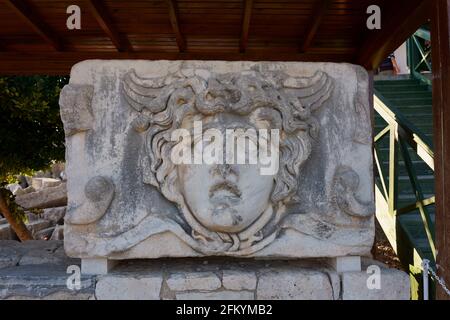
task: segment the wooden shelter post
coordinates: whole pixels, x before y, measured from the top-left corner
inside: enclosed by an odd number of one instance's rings
[[[438,273],[444,280],[448,284],[450,284],[450,26],[449,22],[450,18],[450,0],[436,0],[432,2],[432,30],[431,34],[432,40],[433,82],[433,108],[435,163],[436,210],[436,234],[437,256]],[[450,299],[437,283],[437,299]]]

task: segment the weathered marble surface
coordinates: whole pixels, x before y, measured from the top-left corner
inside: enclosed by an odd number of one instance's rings
[[[272,258],[327,257],[369,254],[374,238],[374,202],[371,140],[372,136],[367,73],[360,67],[347,64],[309,63],[278,63],[179,61],[108,61],[92,60],[77,64],[72,69],[70,83],[60,94],[61,115],[66,130],[68,208],[65,227],[65,249],[70,256],[83,258],[96,257],[115,259],[209,256],[228,256]],[[238,204],[217,217],[206,209],[218,210],[208,193],[212,189],[213,178],[205,167],[177,166],[170,162],[170,133],[176,128],[191,128],[194,119],[217,125],[221,130],[238,123],[258,128],[280,129],[280,171],[271,177],[255,175],[252,168],[237,165],[216,170],[225,178],[236,170]]]

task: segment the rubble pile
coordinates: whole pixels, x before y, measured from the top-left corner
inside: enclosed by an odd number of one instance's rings
[[[67,194],[66,183],[63,164],[55,164],[48,172],[40,172],[32,177],[23,176],[19,179],[19,183],[7,185],[7,187],[16,197],[16,203],[22,207],[25,211],[27,219],[25,224],[31,232],[35,240],[63,240],[64,220],[67,204]],[[6,219],[0,216],[0,240],[18,240]]]

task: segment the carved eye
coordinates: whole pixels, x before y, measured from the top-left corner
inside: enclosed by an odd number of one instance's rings
[[[206,95],[206,100],[210,101],[214,99],[214,97],[208,92]]]
[[[178,98],[177,103],[178,105],[182,105],[187,103],[187,102],[184,98],[180,97],[182,98]]]
[[[256,90],[256,87],[254,86],[249,86],[248,89],[248,91],[252,92]]]

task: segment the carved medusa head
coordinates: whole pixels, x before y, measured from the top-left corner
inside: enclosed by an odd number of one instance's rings
[[[212,74],[206,79],[198,76],[186,77],[176,74],[158,78],[140,78],[132,69],[123,79],[124,96],[129,105],[139,113],[133,124],[135,129],[146,136],[142,157],[143,182],[153,185],[169,200],[178,205],[192,237],[202,244],[202,251],[227,253],[259,250],[275,238],[279,221],[283,218],[285,205],[297,191],[300,169],[311,153],[312,139],[317,133],[318,125],[313,114],[331,95],[333,85],[328,75],[320,71],[311,77],[292,78],[281,72],[263,72],[253,71],[225,74]],[[279,130],[279,156],[278,171],[270,175],[261,175],[261,163],[251,164],[231,164],[227,163],[205,164],[175,164],[171,157],[173,149],[181,142],[172,140],[173,131],[180,129],[193,130],[194,124],[201,121],[203,130],[213,128],[221,132],[231,129]],[[209,143],[201,138],[192,140],[192,148]],[[247,136],[248,144],[257,143]]]

